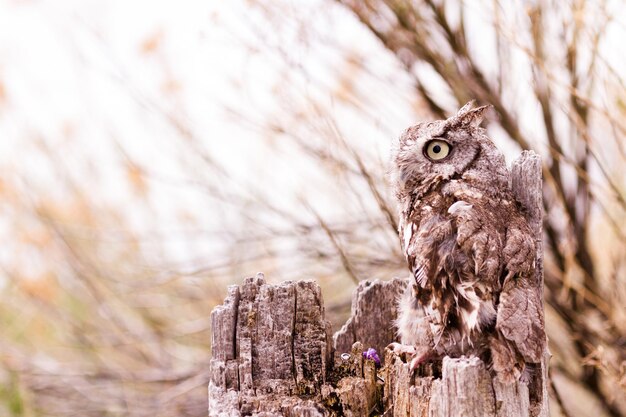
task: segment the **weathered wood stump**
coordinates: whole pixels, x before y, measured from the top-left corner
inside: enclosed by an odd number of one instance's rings
[[[253,278],[247,278],[241,286],[230,286],[224,304],[215,308],[212,313],[212,353],[209,389],[209,417],[253,416],[371,416],[435,417],[474,416],[479,417],[548,416],[547,371],[547,351],[540,369],[529,383],[500,384],[477,358],[444,358],[443,363],[421,365],[416,375],[411,375],[407,362],[384,347],[395,339],[396,299],[406,285],[405,280],[395,279],[387,282],[365,281],[358,286],[353,297],[351,319],[330,339],[330,324],[326,321],[320,288],[314,281],[284,282],[278,285],[266,284],[262,273]],[[543,280],[542,238],[541,165],[538,157],[532,152],[524,152],[512,166],[513,188],[519,201],[526,207],[537,245],[537,280]],[[375,348],[382,358],[384,351],[384,366],[380,367],[372,359],[364,359],[362,352],[368,348]]]
[[[211,377],[209,388],[209,416],[268,415],[322,415],[317,411],[319,407],[310,398],[316,399],[321,392],[321,388],[326,382],[331,360],[330,324],[325,321],[323,303],[319,286],[313,281],[284,282],[279,285],[265,285],[263,274],[258,274],[253,278],[247,278],[241,286],[230,286],[224,304],[214,309],[211,316],[212,324],[212,344]]]

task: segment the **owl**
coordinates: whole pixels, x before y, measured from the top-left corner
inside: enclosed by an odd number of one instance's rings
[[[412,371],[422,362],[440,360],[444,357],[476,356],[482,359],[502,382],[512,382],[528,374],[528,370],[541,361],[546,342],[540,284],[535,275],[535,242],[521,206],[515,199],[510,187],[510,174],[502,154],[479,126],[488,106],[474,108],[471,101],[450,119],[418,124],[405,130],[393,152],[391,171],[400,212],[399,232],[401,243],[412,277],[406,291],[399,301],[397,325],[401,343],[391,344],[394,351],[412,354],[411,367]]]

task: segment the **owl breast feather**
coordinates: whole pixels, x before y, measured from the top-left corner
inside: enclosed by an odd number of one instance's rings
[[[405,254],[414,278],[416,289],[417,308],[421,308],[424,316],[432,325],[435,340],[440,340],[445,332],[458,334],[462,341],[467,341],[470,346],[481,337],[482,332],[493,329],[497,316],[496,305],[501,285],[499,279],[502,272],[502,259],[505,230],[497,230],[502,223],[497,220],[497,214],[477,202],[451,199],[436,202],[448,203],[436,207],[426,204],[417,207],[401,230]]]

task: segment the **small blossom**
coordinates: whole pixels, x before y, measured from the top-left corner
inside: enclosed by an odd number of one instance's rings
[[[369,360],[373,360],[378,368],[381,364],[381,362],[376,350],[374,348],[370,348],[363,352],[363,355],[364,359]]]

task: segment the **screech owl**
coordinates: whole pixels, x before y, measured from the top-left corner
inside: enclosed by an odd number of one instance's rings
[[[416,124],[404,132],[393,152],[392,175],[400,212],[399,232],[403,248],[413,279],[399,302],[398,330],[402,344],[393,344],[394,350],[412,354],[411,370],[424,361],[439,360],[444,357],[479,356],[503,382],[517,381],[529,364],[540,363],[545,345],[544,321],[539,284],[535,277],[535,242],[521,206],[515,199],[510,188],[510,175],[503,156],[479,126],[488,106],[474,108],[471,101],[450,119]]]

